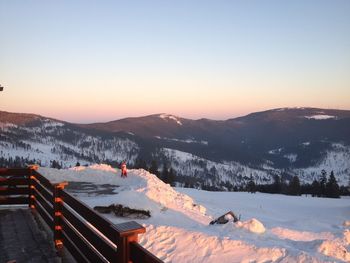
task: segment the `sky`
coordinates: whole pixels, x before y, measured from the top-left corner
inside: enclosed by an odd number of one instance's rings
[[[258,111],[282,107],[309,107],[350,109],[350,0],[296,0],[284,1],[254,0],[231,1],[213,0],[105,1],[85,1],[81,0],[67,1],[0,0],[0,85],[4,86],[4,91],[0,92],[0,111],[33,113],[68,121],[82,123],[108,121],[127,117],[163,113],[196,119],[204,117],[214,119],[227,119]]]

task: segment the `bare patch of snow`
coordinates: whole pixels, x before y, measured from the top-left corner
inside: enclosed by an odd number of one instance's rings
[[[297,154],[287,154],[282,156],[287,159],[288,159],[290,163],[292,163],[296,162],[297,158]]]
[[[332,119],[336,119],[336,116],[326,115],[319,114],[317,115],[305,116],[305,118],[310,119],[321,120]]]
[[[64,123],[55,121],[54,120],[46,119],[45,119],[43,124],[41,125],[45,128],[53,128],[60,127],[64,126]]]
[[[278,148],[276,149],[271,150],[267,153],[272,154],[280,154],[282,152],[283,148]]]
[[[174,121],[179,125],[183,125],[180,120],[176,117],[172,115],[166,114],[160,114],[159,117],[163,119],[169,119]]]
[[[174,141],[178,142],[189,143],[195,143],[199,144],[208,145],[208,142],[203,140],[199,141],[198,141],[191,139],[183,139],[169,138],[165,137],[155,136],[155,138],[162,140]]]
[[[16,124],[4,122],[6,123],[3,122],[0,122],[0,129],[4,131],[6,131],[10,128],[17,128],[18,126]]]

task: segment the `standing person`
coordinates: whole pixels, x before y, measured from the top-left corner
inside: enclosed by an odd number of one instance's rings
[[[121,165],[121,177],[124,178],[125,177],[126,179],[127,176],[127,172],[126,163],[124,160]]]

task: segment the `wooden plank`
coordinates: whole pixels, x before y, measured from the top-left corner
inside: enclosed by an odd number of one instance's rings
[[[23,196],[19,197],[0,197],[0,205],[5,205],[22,204],[28,204],[28,197],[26,196]]]
[[[51,230],[54,226],[52,216],[48,214],[45,210],[37,200],[34,200],[35,209],[44,220]]]
[[[0,196],[17,195],[27,195],[29,194],[29,190],[28,187],[9,188],[5,187],[0,187]]]
[[[116,257],[117,253],[117,249],[113,247],[102,237],[97,234],[96,230],[93,229],[85,223],[81,221],[78,217],[67,208],[64,206],[62,210],[63,212],[64,217],[82,236],[106,258],[108,259],[106,260],[113,261]]]
[[[49,190],[53,192],[54,191],[54,187],[49,180],[39,173],[37,171],[33,170],[32,172],[32,176],[33,174],[37,180],[45,187]]]
[[[158,258],[140,245],[136,242],[131,242],[130,245],[130,253],[131,261],[134,263],[163,263],[163,261]]]
[[[45,200],[40,194],[37,190],[38,189],[34,189],[34,194],[35,198],[41,205],[49,215],[53,215],[54,211],[52,205]]]
[[[29,169],[23,168],[0,168],[0,176],[28,176],[29,174]]]
[[[64,247],[66,247],[70,253],[78,263],[87,263],[89,262],[79,250],[74,244],[68,237],[64,232],[63,234],[63,243]]]
[[[24,177],[29,175],[29,169],[21,168],[0,168],[0,177],[5,176],[20,176]]]
[[[87,221],[90,223],[104,235],[115,244],[117,244],[118,240],[118,233],[114,225],[108,220],[100,216],[94,211],[86,205],[73,197],[65,191],[63,189],[62,193],[62,197],[65,203],[67,204],[75,211]]]
[[[104,259],[103,259],[96,250],[91,247],[81,236],[78,232],[71,227],[67,222],[68,221],[64,219],[62,223],[63,232],[68,235],[67,236],[82,253],[90,261],[96,263],[101,262],[103,263],[108,261]]]
[[[35,188],[45,199],[47,201],[51,204],[53,205],[53,193],[50,192],[45,188],[36,180],[32,180],[32,183]]]
[[[8,178],[0,177],[0,186],[2,186],[6,185],[11,186],[28,185],[29,183],[29,179],[27,178]]]

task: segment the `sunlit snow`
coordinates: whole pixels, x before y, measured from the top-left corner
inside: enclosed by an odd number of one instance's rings
[[[335,116],[327,115],[319,114],[321,115],[317,115],[305,116],[305,118],[310,119],[321,120],[332,119],[336,118]]]
[[[349,247],[350,243],[349,224],[350,218],[349,199],[336,199],[286,196],[257,193],[253,194],[238,192],[209,192],[193,189],[173,188],[161,181],[155,176],[142,169],[136,170],[130,170],[126,179],[120,178],[120,169],[115,169],[107,165],[96,165],[89,167],[78,167],[67,170],[59,170],[48,168],[40,168],[39,171],[52,181],[89,182],[102,187],[107,184],[114,190],[107,194],[98,194],[89,188],[73,193],[77,197],[90,206],[103,205],[107,206],[113,203],[118,203],[134,208],[151,210],[151,218],[136,220],[147,228],[147,232],[140,237],[140,244],[166,262],[270,262],[348,262],[350,258]],[[231,221],[224,225],[209,225],[210,221],[231,210],[242,218],[240,223],[235,223]],[[105,216],[115,223],[125,222],[130,219],[116,217],[111,214]]]
[[[160,114],[159,117],[163,119],[169,119],[175,121],[178,125],[182,125],[181,121],[176,117],[172,115],[166,114]]]

